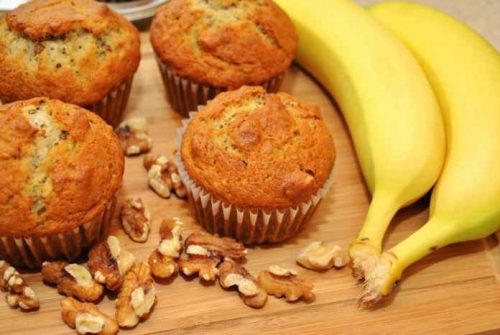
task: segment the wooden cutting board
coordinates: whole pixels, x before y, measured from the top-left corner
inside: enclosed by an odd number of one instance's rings
[[[311,303],[290,303],[270,297],[267,305],[261,310],[254,310],[244,305],[235,291],[225,292],[217,285],[203,285],[197,279],[187,280],[180,276],[166,283],[157,283],[158,301],[150,319],[123,334],[307,334],[402,334],[435,333],[458,334],[488,331],[489,334],[500,334],[500,252],[495,238],[452,246],[442,249],[408,269],[400,287],[392,299],[372,311],[358,310],[356,302],[360,289],[351,277],[349,269],[319,273],[305,270],[295,265],[295,254],[312,240],[335,241],[346,248],[360,228],[368,206],[369,196],[363,182],[347,129],[334,103],[316,83],[295,66],[288,73],[282,89],[299,97],[319,104],[334,136],[338,153],[335,182],[326,199],[322,202],[309,225],[295,238],[285,243],[249,249],[246,267],[254,275],[271,264],[282,264],[297,268],[300,276],[313,281],[317,298]],[[134,83],[127,117],[143,116],[148,119],[154,142],[153,152],[172,155],[176,130],[181,125],[181,118],[167,105],[160,77],[146,33],[142,33],[143,59]],[[145,244],[134,243],[122,232],[115,218],[113,231],[139,259],[145,260],[159,241],[158,228],[162,218],[178,216],[184,221],[188,232],[200,229],[190,214],[186,202],[174,198],[167,200],[157,197],[147,186],[146,172],[142,166],[142,158],[127,158],[124,185],[119,197],[140,196],[153,213],[153,232]],[[0,334],[69,334],[74,333],[60,319],[59,302],[62,298],[54,288],[44,285],[38,273],[28,273],[25,277],[41,299],[41,308],[38,312],[24,313],[0,303]],[[386,243],[388,247],[403,239],[425,222],[427,215],[428,198],[398,213],[390,229]],[[449,0],[447,5],[453,9],[462,8],[465,3],[482,8],[481,16],[474,16],[473,20],[496,18],[496,29],[490,28],[488,37],[498,38],[500,6],[492,1],[459,1],[456,6]],[[99,305],[104,312],[113,315],[115,296],[107,295]],[[435,1],[442,7],[444,1]]]

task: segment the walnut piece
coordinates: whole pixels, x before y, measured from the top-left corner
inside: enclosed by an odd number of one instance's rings
[[[125,155],[130,156],[138,155],[144,153],[149,152],[152,147],[152,138],[149,136],[147,128],[147,122],[145,118],[131,118],[120,123],[118,127],[115,131],[119,138],[121,145],[123,151]]]
[[[42,270],[41,272],[43,280],[47,283],[56,285],[59,293],[63,294],[70,297],[75,297],[80,300],[93,302],[99,300],[103,293],[103,286],[95,281],[89,271],[84,266],[76,264],[69,264],[63,261],[57,261],[55,262],[44,262],[42,265]]]
[[[151,223],[151,215],[148,209],[144,205],[142,200],[138,197],[134,197],[126,200],[121,210],[120,216],[123,229],[126,233],[133,241],[138,242],[145,242],[149,236]]]
[[[348,261],[348,256],[347,252],[337,245],[333,243],[326,243],[318,241],[313,241],[299,253],[296,259],[297,263],[308,269],[315,270],[327,270],[333,267],[338,268],[344,267]]]
[[[227,258],[219,267],[219,283],[224,289],[228,289],[233,286],[237,287],[240,297],[246,305],[255,308],[261,308],[267,303],[267,292],[261,287],[250,273],[242,266],[231,259]]]
[[[106,240],[96,245],[90,250],[88,263],[87,263],[94,278],[98,282],[106,285],[106,288],[112,291],[119,289],[122,284],[124,276],[135,263],[135,256],[130,252],[122,248],[118,239],[115,236],[111,235]]]
[[[118,326],[116,321],[99,311],[99,310],[93,303],[82,303],[70,297],[63,300],[60,302],[62,320],[71,328],[76,330],[78,334],[89,334],[112,335],[116,334],[118,331]]]
[[[178,266],[176,260],[180,255],[182,248],[182,243],[181,232],[183,223],[179,218],[175,217],[171,220],[164,220],[160,227],[160,234],[161,240],[159,246],[151,254],[148,261],[153,275],[158,278],[168,278],[178,272]]]
[[[296,271],[286,269],[279,266],[274,265],[269,268],[269,271],[261,271],[257,280],[263,289],[269,294],[279,298],[284,296],[289,303],[300,299],[309,300],[313,299],[314,295],[312,291],[314,286],[310,282],[296,278]]]
[[[180,178],[178,170],[174,162],[170,161],[164,156],[153,156],[149,155],[144,158],[143,163],[148,172],[148,185],[160,196],[164,198],[169,198],[172,192],[172,191],[180,198],[185,198],[187,195],[187,191]]]
[[[212,282],[216,280],[218,275],[218,271],[217,266],[220,261],[218,258],[210,258],[205,256],[193,255],[189,255],[188,258],[183,258],[179,259],[178,263],[184,275],[189,276],[196,274],[198,274],[199,278],[205,281]]]
[[[234,239],[226,237],[219,237],[216,235],[212,235],[205,232],[199,232],[190,234],[185,242],[185,249],[188,254],[193,254],[197,253],[197,247],[201,247],[207,252],[207,256],[211,258],[218,258],[221,260],[225,258],[230,258],[236,260],[244,258],[247,252],[243,244],[236,242]],[[203,252],[203,250],[198,248],[198,252]]]
[[[130,271],[125,276],[124,281],[119,293],[116,304],[116,319],[120,327],[133,327],[138,324],[140,320],[144,320],[151,312],[156,300],[156,293],[149,266],[145,263],[141,262],[134,265]]]
[[[6,294],[5,298],[8,305],[13,308],[19,307],[21,310],[28,311],[39,309],[39,300],[32,288],[28,286],[26,282],[19,272],[7,262],[0,260],[0,288],[7,293]]]

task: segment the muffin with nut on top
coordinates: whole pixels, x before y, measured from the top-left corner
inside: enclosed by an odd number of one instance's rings
[[[181,131],[177,161],[180,175],[188,191],[188,198],[198,221],[209,231],[233,237],[246,244],[256,244],[282,241],[295,235],[308,220],[331,184],[331,174],[336,155],[333,140],[317,106],[303,102],[286,93],[270,94],[261,87],[244,86],[238,90],[222,93],[192,116]]]
[[[295,56],[297,45],[297,37],[294,25],[286,14],[271,0],[170,0],[167,4],[160,8],[154,16],[151,28],[151,41],[158,60],[170,104],[178,112],[184,115],[210,100],[221,91],[236,89],[244,85],[262,85],[270,92],[277,91],[286,72]]]
[[[138,31],[131,23],[104,4],[91,0],[33,0],[0,17],[0,100],[5,103],[42,96],[46,96],[82,106],[95,112],[113,126],[117,125],[126,107],[134,74],[137,70],[140,59],[140,43]]]
[[[39,268],[43,261],[64,258],[71,260],[107,233],[115,203],[115,195],[121,186],[124,166],[123,156],[119,142],[111,127],[95,114],[77,106],[46,98],[35,98],[0,106],[0,210],[0,257],[13,265]]]

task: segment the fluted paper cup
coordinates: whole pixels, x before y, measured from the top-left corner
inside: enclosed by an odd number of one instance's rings
[[[103,212],[99,216],[93,220],[73,229],[56,234],[41,237],[35,236],[26,238],[0,237],[0,257],[15,267],[25,267],[33,269],[39,269],[44,261],[65,259],[71,261],[78,257],[83,251],[89,248],[108,234],[116,204],[116,198],[115,196]]]
[[[187,190],[189,204],[192,208],[197,221],[209,232],[231,237],[247,245],[252,245],[283,241],[296,235],[310,219],[321,200],[326,194],[333,182],[333,169],[323,187],[316,192],[310,199],[293,207],[271,210],[255,208],[251,209],[224,202],[198,185],[189,175],[182,160],[181,153],[182,138],[190,122],[197,112],[191,112],[188,119],[183,120],[183,127],[178,130],[176,141],[177,151],[175,159],[179,171],[179,175]],[[201,110],[204,106],[199,106],[197,110]]]

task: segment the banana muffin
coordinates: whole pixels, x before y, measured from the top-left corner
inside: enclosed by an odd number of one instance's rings
[[[151,30],[151,41],[159,63],[170,103],[175,110],[185,115],[222,91],[236,89],[244,85],[262,85],[270,92],[277,91],[286,72],[295,56],[297,45],[297,37],[295,29],[289,17],[271,0],[172,0],[157,11],[153,19]]]
[[[181,131],[177,161],[180,175],[188,191],[188,198],[194,209],[197,219],[208,231],[233,237],[246,244],[255,244],[281,241],[292,236],[306,223],[331,183],[331,174],[336,155],[333,140],[323,119],[318,106],[300,101],[292,96],[284,93],[272,94],[259,87],[244,86],[238,90],[222,93],[210,102],[191,118]]]
[[[4,103],[41,96],[46,96],[82,106],[94,111],[113,126],[117,125],[126,106],[133,77],[140,60],[140,43],[138,31],[131,23],[104,4],[89,0],[33,0],[0,17],[0,100]]]
[[[44,260],[66,258],[70,260],[78,256],[83,249],[91,245],[106,234],[114,207],[116,193],[121,186],[124,164],[122,151],[118,140],[111,127],[95,114],[78,106],[46,98],[35,98],[0,106],[0,201],[0,257],[17,266],[39,267]]]

